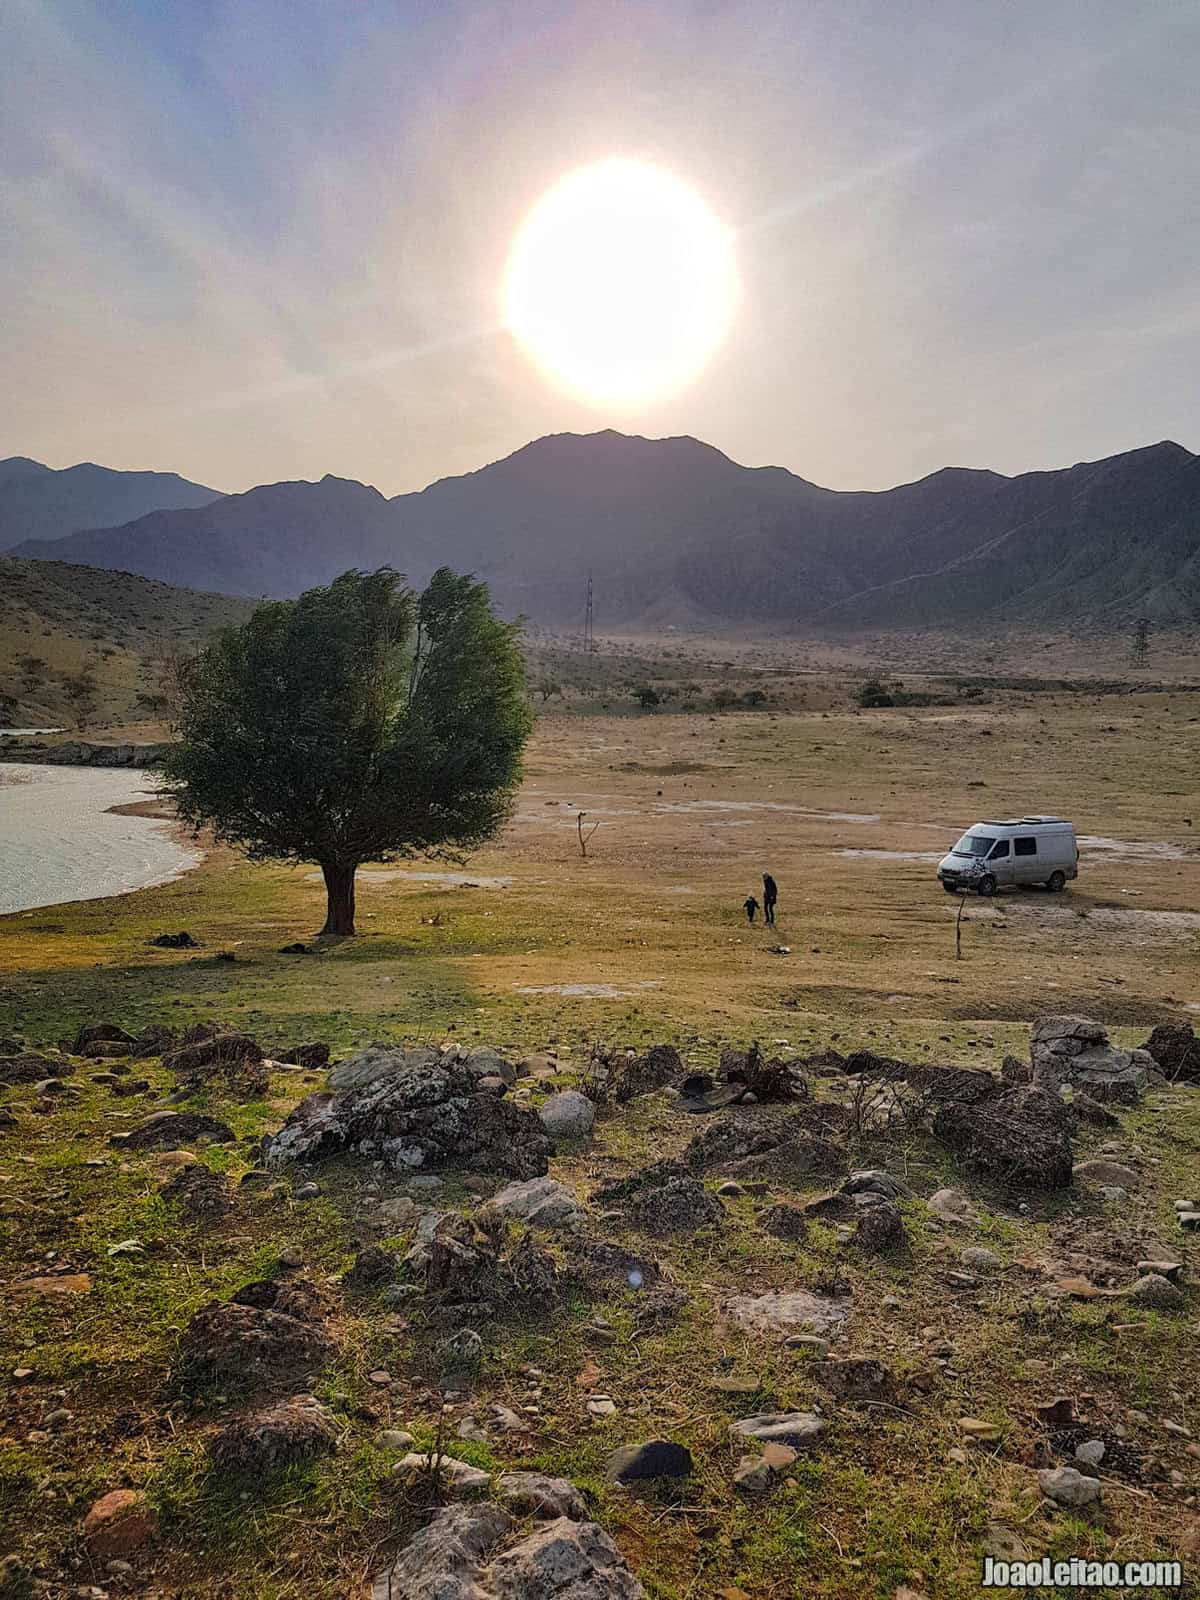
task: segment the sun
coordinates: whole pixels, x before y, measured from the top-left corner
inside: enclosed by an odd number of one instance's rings
[[[725,337],[737,304],[737,278],[731,233],[688,184],[662,168],[626,159],[613,159],[579,170],[548,191],[525,218],[511,250],[503,289],[506,326],[544,373],[561,386],[601,406],[630,406],[660,399],[684,387],[699,372]]]

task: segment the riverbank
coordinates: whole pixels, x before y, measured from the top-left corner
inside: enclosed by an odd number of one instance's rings
[[[10,763],[0,769],[0,913],[12,913],[83,900],[101,899],[168,882],[197,866],[203,851],[181,838],[149,775],[137,770]]]

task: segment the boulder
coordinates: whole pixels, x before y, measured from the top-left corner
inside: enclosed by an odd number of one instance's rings
[[[215,1172],[200,1162],[193,1161],[180,1167],[159,1190],[162,1199],[178,1205],[185,1220],[193,1223],[214,1222],[225,1216],[232,1208],[232,1193],[228,1178],[223,1174]]]
[[[330,1086],[335,1091],[362,1090],[384,1079],[396,1077],[402,1074],[419,1074],[442,1059],[434,1047],[424,1046],[407,1049],[380,1043],[374,1043],[354,1055],[339,1062],[330,1072]]]
[[[877,1169],[868,1169],[852,1172],[842,1185],[842,1192],[850,1195],[865,1194],[875,1194],[889,1201],[908,1196],[911,1192],[905,1183],[887,1172]]]
[[[578,1490],[567,1480],[529,1471],[506,1471],[499,1476],[496,1485],[496,1496],[506,1508],[519,1515],[531,1514],[539,1519],[564,1518],[574,1521],[584,1521],[587,1516],[587,1507]]]
[[[808,1237],[810,1226],[809,1218],[803,1208],[783,1201],[766,1208],[759,1217],[759,1223],[763,1230],[775,1237],[788,1242],[800,1242]]]
[[[130,1132],[111,1136],[109,1143],[126,1149],[143,1150],[176,1149],[191,1143],[207,1142],[216,1143],[233,1143],[236,1139],[234,1132],[227,1124],[214,1117],[194,1112],[177,1113],[164,1111],[156,1114]]]
[[[1076,1180],[1088,1181],[1104,1186],[1117,1186],[1123,1189],[1137,1188],[1141,1180],[1140,1175],[1134,1168],[1110,1159],[1097,1158],[1078,1162],[1073,1169],[1073,1175]]]
[[[0,1085],[11,1086],[36,1083],[49,1077],[56,1076],[60,1078],[71,1075],[75,1069],[72,1063],[61,1057],[53,1058],[33,1052],[21,1051],[12,1055],[0,1056]]]
[[[196,1086],[220,1079],[245,1097],[256,1097],[266,1093],[269,1086],[269,1070],[264,1061],[261,1049],[255,1040],[242,1032],[232,1030],[214,1033],[202,1039],[180,1045],[163,1056],[163,1065],[174,1073],[182,1085]]]
[[[1101,1103],[1135,1104],[1140,1099],[1155,1060],[1142,1051],[1123,1051],[1110,1044],[1105,1027],[1091,1020],[1073,1015],[1043,1016],[1034,1023],[1031,1034],[1032,1083],[1055,1095],[1063,1084],[1079,1088]]]
[[[1071,1117],[1060,1098],[1038,1086],[1012,1088],[972,1103],[951,1102],[940,1107],[933,1122],[934,1134],[971,1166],[996,1180],[1018,1189],[1050,1190],[1068,1187],[1072,1180]]]
[[[248,1473],[268,1472],[337,1448],[337,1431],[332,1415],[311,1395],[301,1394],[276,1405],[232,1419],[210,1440],[209,1451],[212,1460],[224,1470]]]
[[[186,1373],[231,1383],[292,1378],[318,1370],[333,1353],[333,1343],[319,1325],[280,1312],[234,1303],[211,1302],[198,1310],[189,1321],[180,1339],[180,1362]]]
[[[126,1054],[137,1042],[135,1036],[116,1024],[101,1022],[83,1025],[78,1031],[71,1046],[70,1053],[81,1056],[103,1055],[109,1052],[102,1049],[96,1051],[95,1046],[119,1045],[125,1048],[112,1051],[114,1055]]]
[[[1153,1061],[1161,1073],[1170,1081],[1200,1082],[1200,1043],[1191,1024],[1185,1022],[1157,1025],[1141,1048]]]
[[[578,1091],[564,1090],[553,1095],[543,1102],[538,1111],[538,1116],[544,1129],[551,1138],[582,1139],[591,1133],[595,1118],[595,1107],[592,1101]]]
[[[853,1240],[860,1248],[872,1253],[878,1253],[893,1249],[905,1243],[906,1237],[902,1216],[898,1208],[889,1201],[881,1201],[862,1210],[858,1217]]]
[[[581,1220],[583,1212],[573,1193],[562,1184],[547,1176],[509,1184],[494,1195],[481,1209],[481,1214],[495,1213],[506,1218],[523,1221],[534,1227],[553,1228],[566,1226]]]
[[[612,1089],[615,1100],[624,1103],[636,1097],[680,1082],[684,1074],[684,1067],[678,1051],[670,1044],[659,1044],[652,1047],[641,1055],[626,1059],[616,1066]]]
[[[319,1071],[328,1065],[330,1056],[330,1046],[321,1042],[307,1042],[289,1048],[276,1058],[283,1064],[294,1065],[309,1071]]]
[[[789,1334],[799,1332],[821,1334],[837,1332],[850,1314],[851,1304],[848,1296],[824,1296],[801,1289],[792,1291],[773,1290],[758,1294],[743,1294],[730,1297],[723,1307],[731,1319],[750,1332],[764,1334]]]
[[[723,1220],[724,1212],[721,1203],[700,1181],[675,1162],[667,1160],[655,1163],[627,1177],[602,1186],[592,1193],[592,1201],[601,1207],[617,1206],[636,1228],[657,1235],[691,1232]]]
[[[411,1482],[423,1479],[432,1482],[435,1472],[442,1489],[460,1497],[485,1495],[491,1487],[491,1478],[489,1473],[466,1462],[443,1454],[439,1456],[431,1453],[408,1453],[393,1468],[394,1474]]]
[[[510,1086],[516,1082],[517,1074],[515,1066],[490,1047],[480,1046],[471,1050],[466,1059],[466,1066],[477,1081],[498,1077],[506,1086]]]
[[[820,1369],[819,1376],[823,1384],[839,1398],[858,1404],[895,1404],[898,1392],[897,1380],[891,1371],[874,1357],[850,1357],[825,1359]]]
[[[690,1141],[682,1159],[691,1170],[713,1171],[732,1178],[761,1178],[775,1176],[786,1182],[797,1182],[812,1175],[836,1171],[842,1166],[843,1154],[829,1137],[845,1119],[844,1108],[812,1102],[787,1108],[772,1106],[733,1109],[707,1123]]]
[[[130,1489],[118,1489],[109,1492],[92,1504],[84,1519],[82,1532],[89,1554],[99,1560],[122,1558],[142,1547],[156,1536],[158,1529],[158,1515],[142,1492]]]
[[[1039,1488],[1047,1499],[1067,1509],[1082,1509],[1100,1502],[1103,1486],[1098,1479],[1080,1473],[1075,1467],[1061,1466],[1057,1468],[1038,1471]]]
[[[392,1170],[406,1174],[452,1167],[525,1179],[544,1175],[553,1146],[537,1116],[527,1108],[479,1089],[469,1069],[458,1060],[436,1060],[420,1065],[409,1060],[372,1078],[367,1084],[309,1096],[298,1105],[266,1147],[265,1158],[271,1164],[318,1159],[345,1151],[384,1162]],[[337,1080],[347,1062],[332,1069],[331,1081]]]
[[[940,1221],[948,1223],[969,1225],[979,1220],[978,1212],[964,1194],[956,1188],[945,1188],[935,1192],[926,1202],[928,1209]]]
[[[1168,1278],[1156,1272],[1148,1272],[1137,1278],[1130,1291],[1130,1298],[1136,1302],[1156,1310],[1171,1311],[1184,1309],[1188,1301],[1184,1292]]]

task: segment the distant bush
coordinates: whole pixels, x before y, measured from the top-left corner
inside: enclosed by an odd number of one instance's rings
[[[633,693],[640,706],[644,710],[654,710],[662,703],[662,697],[654,687],[646,685],[635,689]]]
[[[892,706],[896,703],[888,687],[877,676],[866,680],[857,690],[854,697],[860,707],[866,709]]]

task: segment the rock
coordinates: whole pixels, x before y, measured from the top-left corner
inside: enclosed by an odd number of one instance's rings
[[[200,1162],[192,1160],[181,1166],[159,1190],[161,1198],[178,1206],[184,1218],[191,1223],[213,1222],[223,1218],[232,1208],[233,1200],[229,1181],[225,1175],[215,1172]]]
[[[1167,1278],[1155,1273],[1147,1273],[1137,1279],[1130,1291],[1130,1298],[1138,1303],[1157,1310],[1171,1311],[1183,1309],[1187,1303],[1187,1298],[1181,1289]]]
[[[383,1080],[405,1075],[420,1076],[425,1070],[439,1062],[439,1053],[431,1047],[425,1046],[405,1049],[378,1043],[374,1043],[356,1054],[340,1062],[331,1070],[329,1082],[332,1089],[336,1091],[365,1089]]]
[[[1200,1227],[1200,1210],[1181,1210],[1176,1213],[1178,1225],[1186,1231],[1197,1231]]]
[[[1118,1204],[1127,1199],[1127,1192],[1124,1188],[1114,1185],[1103,1184],[1098,1187],[1098,1194],[1107,1204]]]
[[[293,1199],[302,1202],[310,1201],[319,1197],[321,1192],[320,1187],[316,1182],[307,1182],[297,1187],[293,1194]]]
[[[1076,1446],[1074,1458],[1086,1467],[1095,1468],[1100,1465],[1106,1452],[1106,1446],[1103,1440],[1097,1439],[1091,1439],[1083,1442]]]
[[[1070,1114],[1057,1095],[1036,1087],[1009,1089],[969,1104],[953,1103],[941,1107],[933,1122],[934,1134],[971,1165],[999,1181],[1020,1189],[1055,1189],[1069,1186],[1072,1175],[1072,1151],[1070,1139]]]
[[[791,1334],[784,1341],[784,1347],[790,1349],[809,1349],[814,1355],[824,1358],[828,1353],[831,1345],[828,1340],[812,1334]]]
[[[467,1056],[466,1063],[468,1069],[478,1082],[491,1078],[499,1078],[506,1087],[515,1083],[518,1075],[516,1067],[491,1048],[486,1046],[480,1046],[471,1050]]]
[[[129,1489],[116,1489],[106,1494],[92,1504],[85,1517],[82,1532],[90,1555],[96,1559],[121,1557],[141,1548],[156,1536],[158,1529],[158,1516],[142,1492]]]
[[[408,1451],[414,1442],[414,1436],[408,1430],[394,1429],[389,1429],[380,1434],[378,1441],[380,1448],[387,1450],[403,1450]]]
[[[644,1588],[631,1573],[614,1541],[596,1523],[559,1518],[549,1523],[493,1559],[479,1586],[483,1600],[499,1600],[646,1600]],[[419,1592],[422,1597],[446,1592],[424,1588]],[[470,1600],[477,1600],[469,1590]]]
[[[235,1418],[215,1435],[209,1446],[209,1453],[216,1464],[226,1470],[238,1472],[266,1472],[337,1449],[337,1430],[331,1415],[312,1395],[302,1394],[268,1408]]]
[[[895,1405],[897,1398],[897,1382],[891,1371],[876,1359],[868,1357],[848,1357],[839,1359],[825,1360],[818,1374],[824,1385],[840,1398],[852,1403]]]
[[[448,1167],[525,1179],[545,1174],[552,1145],[534,1113],[509,1099],[478,1092],[475,1080],[465,1065],[448,1059],[415,1066],[395,1063],[365,1086],[309,1096],[294,1109],[278,1134],[267,1143],[265,1159],[270,1163],[318,1159],[347,1149],[405,1175]],[[343,1062],[331,1073],[331,1081],[340,1074]]]
[[[1048,1401],[1034,1407],[1039,1420],[1048,1428],[1059,1429],[1071,1426],[1074,1421],[1074,1403],[1072,1397],[1065,1395],[1059,1395]]]
[[[1045,1497],[1060,1506],[1070,1509],[1082,1509],[1101,1501],[1102,1487],[1099,1479],[1081,1474],[1077,1469],[1070,1466],[1061,1466],[1054,1469],[1045,1469],[1038,1472],[1038,1480],[1041,1491]]]
[[[237,1137],[228,1125],[216,1118],[196,1112],[177,1113],[164,1111],[156,1114],[138,1127],[125,1134],[114,1134],[108,1143],[127,1149],[144,1150],[176,1149],[185,1144],[205,1142],[218,1143],[235,1143]]]
[[[333,1353],[333,1343],[320,1325],[282,1312],[233,1302],[212,1302],[200,1308],[189,1321],[180,1339],[180,1358],[183,1371],[235,1384],[245,1381],[276,1380],[316,1371]]]
[[[70,1053],[79,1056],[87,1056],[93,1054],[93,1047],[100,1045],[120,1045],[127,1051],[137,1043],[136,1038],[126,1030],[115,1024],[101,1022],[84,1025],[79,1029],[71,1046]],[[113,1055],[119,1055],[123,1051],[115,1050]]]
[[[761,1459],[775,1474],[787,1471],[796,1461],[798,1454],[796,1448],[774,1441],[769,1441],[764,1444]]]
[[[1170,1260],[1141,1260],[1136,1265],[1136,1269],[1139,1274],[1156,1274],[1176,1283],[1180,1281],[1184,1266],[1182,1262]]]
[[[985,1420],[971,1417],[961,1417],[958,1423],[959,1431],[967,1438],[977,1443],[997,1443],[1002,1437],[1002,1429],[996,1424],[990,1423]]]
[[[36,1083],[52,1076],[62,1078],[71,1075],[75,1069],[65,1058],[53,1058],[31,1052],[21,1052],[11,1055],[0,1057],[0,1086],[13,1086]]]
[[[1136,1104],[1141,1097],[1153,1059],[1141,1051],[1128,1052],[1113,1047],[1103,1026],[1089,1019],[1069,1015],[1040,1017],[1031,1029],[1031,1055],[1034,1084],[1056,1095],[1063,1083],[1082,1089],[1100,1103]]]
[[[620,1447],[610,1455],[605,1472],[606,1480],[611,1483],[625,1483],[645,1479],[686,1477],[692,1472],[692,1456],[686,1447],[673,1441],[654,1440]]]
[[[769,1491],[773,1483],[773,1474],[767,1463],[760,1457],[752,1455],[744,1455],[740,1459],[733,1476],[733,1487],[737,1492],[752,1496],[760,1495]]]
[[[985,1247],[969,1247],[961,1251],[959,1258],[963,1265],[974,1272],[989,1273],[999,1270],[1002,1265],[1001,1257],[993,1251]]]
[[[661,1235],[691,1231],[721,1221],[724,1215],[720,1201],[706,1190],[702,1184],[677,1162],[667,1160],[657,1162],[626,1177],[612,1181],[593,1191],[592,1200],[602,1208],[618,1205],[631,1224],[648,1232]]]
[[[321,1042],[305,1042],[287,1049],[277,1058],[282,1064],[294,1065],[308,1071],[320,1071],[328,1065],[330,1056],[330,1046]]]
[[[1070,1101],[1070,1108],[1078,1120],[1093,1126],[1108,1128],[1116,1128],[1120,1126],[1120,1119],[1104,1105],[1082,1090],[1075,1090]]]
[[[873,1253],[894,1249],[906,1242],[906,1235],[901,1214],[898,1208],[889,1201],[882,1201],[861,1212],[854,1233],[854,1243],[861,1248]]]
[[[723,1176],[759,1180],[774,1175],[791,1184],[806,1175],[838,1170],[844,1157],[841,1148],[826,1135],[845,1125],[845,1108],[822,1103],[809,1102],[785,1107],[769,1105],[751,1110],[738,1108],[707,1123],[689,1142],[682,1163],[693,1171],[719,1171]]]
[[[754,1333],[791,1333],[799,1331],[822,1333],[838,1331],[850,1313],[850,1297],[834,1297],[817,1295],[806,1290],[770,1291],[757,1295],[737,1295],[726,1300],[724,1310],[736,1323]]]
[[[40,1275],[15,1281],[9,1286],[13,1295],[30,1295],[38,1297],[84,1294],[92,1289],[92,1278],[86,1273],[61,1273]]]
[[[395,1252],[379,1244],[362,1247],[356,1254],[352,1266],[343,1276],[343,1283],[349,1288],[362,1291],[376,1288],[391,1281],[397,1274],[400,1262]]]
[[[850,1195],[865,1194],[878,1195],[887,1200],[893,1200],[910,1195],[910,1191],[906,1185],[898,1179],[884,1171],[877,1169],[870,1169],[853,1172],[841,1186],[843,1192]]]
[[[395,1475],[414,1482],[424,1477],[432,1482],[435,1470],[439,1482],[444,1489],[458,1496],[486,1495],[491,1485],[491,1477],[488,1472],[444,1454],[440,1458],[428,1453],[408,1453],[392,1468]]]
[[[824,1430],[824,1421],[813,1412],[774,1412],[757,1414],[733,1423],[729,1429],[732,1438],[739,1439],[752,1438],[802,1449],[811,1446]]]
[[[668,1043],[652,1047],[642,1055],[627,1060],[616,1069],[613,1091],[614,1098],[621,1104],[633,1098],[680,1082],[684,1075],[684,1067],[678,1051]]]
[[[531,1514],[540,1519],[563,1518],[578,1522],[586,1521],[587,1507],[577,1489],[567,1480],[529,1471],[505,1471],[497,1480],[496,1495],[504,1506],[518,1515]]]
[[[583,1212],[573,1193],[558,1181],[547,1176],[509,1184],[493,1196],[481,1209],[481,1215],[492,1214],[523,1221],[535,1227],[554,1228],[566,1226],[582,1219]]]
[[[1162,1074],[1170,1081],[1200,1082],[1200,1043],[1191,1024],[1175,1023],[1157,1025],[1141,1048],[1154,1062]]]
[[[512,1518],[498,1505],[469,1506],[451,1505],[443,1509],[404,1546],[392,1566],[370,1579],[370,1600],[465,1600],[492,1600],[494,1590],[483,1588],[483,1567],[487,1557],[512,1527]]]
[[[219,1080],[244,1097],[255,1097],[264,1094],[269,1086],[269,1068],[264,1064],[263,1053],[255,1040],[240,1031],[229,1030],[215,1032],[169,1051],[163,1058],[163,1065],[175,1074],[180,1083],[191,1087]]]
[[[595,1118],[595,1106],[584,1094],[573,1090],[563,1090],[549,1097],[540,1107],[537,1113],[543,1127],[552,1138],[583,1139],[591,1133]]]
[[[1031,1064],[1007,1053],[1003,1058],[1001,1065],[1001,1077],[1004,1083],[1013,1086],[1027,1084],[1032,1081],[1032,1069]]]
[[[182,931],[175,933],[161,933],[150,938],[147,942],[153,947],[170,949],[193,948],[199,948],[199,943],[188,931]]]
[[[982,1552],[997,1562],[1009,1562],[1026,1561],[1029,1557],[1029,1550],[1014,1530],[999,1522],[992,1522],[987,1525],[982,1538]]]
[[[940,1221],[957,1224],[970,1224],[979,1221],[979,1214],[961,1191],[954,1188],[946,1188],[935,1192],[926,1203],[929,1209]]]
[[[808,1237],[810,1226],[808,1217],[803,1208],[781,1201],[769,1207],[760,1214],[759,1221],[764,1231],[777,1238],[790,1242],[800,1242]]]
[[[1092,1159],[1076,1163],[1073,1169],[1073,1177],[1078,1180],[1089,1181],[1105,1186],[1117,1186],[1123,1189],[1136,1188],[1140,1182],[1140,1174],[1132,1168],[1116,1161],[1105,1159]]]

